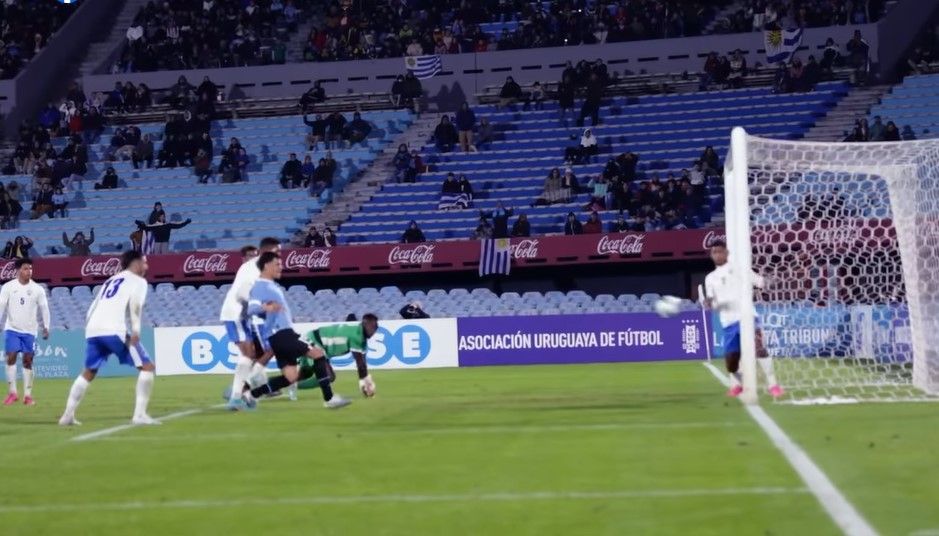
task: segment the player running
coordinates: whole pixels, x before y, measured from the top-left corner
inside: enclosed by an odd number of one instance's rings
[[[715,269],[705,277],[705,306],[719,312],[719,317],[723,332],[722,336],[726,367],[731,379],[731,386],[727,394],[733,397],[739,396],[743,390],[739,368],[741,356],[740,335],[740,323],[741,312],[738,303],[736,283],[732,267],[728,260],[727,244],[722,241],[715,241],[710,248],[710,256],[715,265]],[[784,393],[775,376],[773,362],[763,344],[761,331],[757,324],[755,332],[757,361],[766,378],[769,393],[775,398],[781,397]],[[753,273],[753,287],[761,288],[765,287],[765,278]],[[750,314],[756,316],[755,308]]]
[[[120,363],[136,367],[139,371],[136,387],[136,401],[134,413],[131,423],[135,425],[156,425],[161,423],[147,415],[147,409],[154,381],[154,365],[140,342],[141,317],[148,288],[144,277],[148,267],[146,258],[139,251],[124,251],[121,257],[122,271],[110,277],[104,284],[89,308],[87,315],[85,369],[75,380],[70,390],[65,410],[59,421],[62,426],[79,425],[75,412],[90,383],[95,377],[99,368],[104,365],[111,354],[116,355]],[[126,316],[130,321],[130,329],[128,334]]]
[[[367,350],[366,342],[378,330],[378,318],[373,314],[364,314],[361,323],[347,323],[322,326],[307,333],[305,338],[310,345],[323,351],[327,358],[330,359],[351,353],[355,361],[359,378],[359,389],[365,397],[375,396],[376,386],[369,373],[365,356]],[[318,388],[319,384],[317,380],[313,378],[313,363],[306,355],[300,358],[300,375],[301,381],[297,383],[301,389]],[[329,367],[330,377],[334,380],[335,374]]]
[[[42,337],[47,340],[49,336],[50,314],[45,288],[31,280],[33,268],[31,259],[21,258],[15,261],[17,277],[3,285],[0,291],[0,316],[6,313],[5,332],[6,374],[10,392],[4,401],[4,405],[11,405],[19,401],[16,381],[17,355],[22,354],[23,373],[24,405],[31,406],[35,404],[32,394],[33,378],[32,364],[36,338],[39,328],[38,321],[41,314]]]
[[[279,254],[271,251],[260,254],[257,264],[261,273],[251,290],[248,305],[248,315],[261,317],[264,324],[253,324],[265,350],[271,351],[283,375],[272,378],[266,383],[243,395],[248,405],[253,407],[257,397],[276,392],[296,382],[300,377],[297,360],[304,355],[312,360],[311,369],[316,378],[322,392],[325,408],[336,409],[349,405],[350,401],[332,391],[328,362],[322,349],[313,347],[302,341],[298,333],[294,331],[292,315],[282,287],[275,282],[282,274],[282,263]]]
[[[228,409],[237,410],[244,408],[244,402],[239,394],[242,385],[247,382],[253,386],[261,385],[268,380],[263,366],[255,362],[263,353],[259,343],[256,343],[247,315],[247,305],[250,291],[260,274],[256,261],[259,254],[259,248],[247,246],[241,249],[243,261],[237,272],[234,280],[224,299],[220,314],[220,320],[224,323],[229,340],[235,343],[241,353],[236,363]],[[280,242],[277,238],[266,237],[260,241],[260,253],[280,251]]]

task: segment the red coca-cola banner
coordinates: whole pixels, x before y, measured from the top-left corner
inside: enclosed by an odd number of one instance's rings
[[[513,271],[532,266],[566,265],[611,262],[640,262],[706,258],[706,246],[715,239],[724,239],[723,230],[684,230],[641,233],[625,233],[512,239]],[[419,244],[377,244],[289,250],[284,252],[285,278],[338,275],[370,275],[392,273],[449,271],[477,271],[480,253],[479,241],[445,241]],[[147,278],[152,282],[191,282],[231,280],[241,261],[238,252],[194,252],[149,257],[149,272]],[[35,259],[34,277],[39,281],[57,285],[92,284],[102,281],[120,269],[118,256],[96,256],[92,257],[51,257]],[[15,276],[14,261],[0,261],[0,278],[7,281]]]

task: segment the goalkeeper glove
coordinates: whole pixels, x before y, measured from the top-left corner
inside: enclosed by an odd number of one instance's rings
[[[359,380],[359,386],[360,390],[364,396],[369,398],[374,396],[376,391],[376,386],[370,375],[367,375]]]

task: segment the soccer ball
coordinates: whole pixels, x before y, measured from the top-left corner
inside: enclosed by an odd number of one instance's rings
[[[662,317],[670,317],[680,313],[681,299],[674,296],[664,296],[654,303],[654,311]]]

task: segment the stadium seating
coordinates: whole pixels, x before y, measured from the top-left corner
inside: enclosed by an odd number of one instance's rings
[[[903,83],[893,88],[890,93],[882,98],[880,103],[872,107],[870,113],[870,118],[879,115],[886,121],[892,121],[901,129],[906,126],[910,126],[918,138],[935,138],[939,129],[939,74],[931,75],[909,76],[904,79]]]
[[[310,216],[329,200],[333,192],[327,191],[317,199],[310,198],[306,190],[283,190],[278,182],[280,169],[290,152],[296,152],[301,160],[308,153],[315,161],[324,154],[322,144],[317,152],[308,152],[304,139],[308,129],[298,116],[226,120],[213,123],[211,132],[218,154],[231,137],[238,137],[250,156],[246,182],[230,184],[199,184],[191,169],[186,167],[134,170],[129,161],[109,163],[103,159],[110,140],[110,128],[90,150],[87,179],[71,196],[68,219],[21,220],[20,228],[0,232],[0,240],[6,241],[17,235],[30,236],[39,255],[51,253],[51,247],[62,246],[61,234],[63,230],[73,233],[95,227],[96,237],[94,252],[106,252],[130,246],[129,235],[135,229],[134,220],[146,218],[155,201],[162,201],[170,220],[193,219],[192,225],[173,232],[171,248],[176,250],[211,249],[235,249],[261,236],[270,235],[286,238],[308,221]],[[411,116],[405,111],[364,112],[363,117],[375,126],[366,146],[334,150],[333,155],[339,164],[333,190],[340,190],[353,177],[368,166],[382,148],[411,122]],[[122,187],[112,190],[93,190],[96,177],[112,164],[121,179]],[[156,136],[162,134],[162,123],[140,124],[141,131]],[[12,176],[4,179],[28,186],[33,179],[28,176]],[[22,194],[22,203],[26,209],[30,204],[28,191]],[[54,142],[60,150],[66,141],[58,139]],[[221,159],[216,154],[215,165]]]
[[[477,118],[488,117],[497,131],[497,140],[477,153],[439,153],[431,143],[422,149],[434,171],[421,175],[419,183],[388,184],[365,206],[340,227],[340,242],[397,242],[407,220],[416,219],[429,241],[469,237],[478,220],[477,210],[491,210],[499,203],[526,211],[534,234],[560,233],[567,211],[581,212],[589,197],[582,193],[573,203],[528,208],[540,194],[549,169],[563,166],[564,147],[578,144],[581,129],[573,126],[559,127],[556,102],[545,103],[544,110],[498,110],[492,106],[474,107]],[[777,95],[764,88],[610,99],[601,110],[603,124],[593,129],[599,140],[600,154],[587,164],[573,167],[582,187],[590,177],[599,174],[608,158],[628,150],[640,154],[639,177],[689,169],[706,145],[712,145],[723,159],[732,126],[743,125],[753,134],[792,139],[799,138],[848,91],[843,82],[821,83],[813,93]],[[447,212],[436,210],[441,186],[447,173],[465,174],[475,189],[474,210]],[[714,187],[705,214],[723,211],[719,187]],[[603,221],[609,221],[614,217],[608,214]]]
[[[287,290],[296,321],[341,321],[351,312],[360,316],[371,311],[384,319],[400,318],[399,309],[411,301],[420,301],[426,311],[434,317],[509,316],[588,313],[649,312],[660,295],[651,293],[640,296],[602,294],[592,297],[582,291],[558,292],[505,292],[501,296],[483,288],[469,290],[461,288],[445,291],[441,289],[403,291],[396,287],[350,289],[320,289],[314,293],[301,285],[292,285]],[[155,288],[151,285],[144,313],[145,325],[158,326],[219,325],[218,315],[222,301],[230,285],[193,287],[189,285],[175,287],[169,283],[159,283]],[[79,286],[73,288],[57,287],[49,291],[53,329],[84,328],[86,310],[98,288]],[[684,300],[683,306],[687,311],[696,307],[693,303]]]

